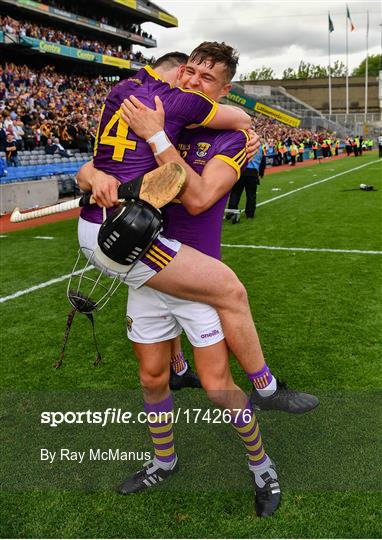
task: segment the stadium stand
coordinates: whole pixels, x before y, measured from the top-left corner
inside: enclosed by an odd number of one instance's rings
[[[301,127],[313,130],[328,130],[342,136],[348,135],[348,130],[341,124],[331,121],[320,112],[304,102],[288,93],[283,87],[272,87],[270,86],[264,87],[256,85],[235,83],[229,96],[232,101],[237,101],[238,96],[250,102],[254,101],[280,112],[284,115],[298,119]]]
[[[80,0],[47,0],[39,1],[27,0],[0,0],[0,50],[2,59],[0,66],[0,155],[7,173],[1,177],[0,184],[19,182],[31,183],[35,180],[47,180],[58,183],[60,197],[76,192],[74,177],[80,166],[91,158],[101,105],[111,86],[117,81],[130,75],[152,60],[152,56],[133,51],[133,45],[139,44],[148,48],[155,47],[157,43],[154,37],[143,30],[142,23],[150,21],[166,27],[177,26],[177,19],[156,5],[148,1],[127,2],[122,3],[111,0],[96,0],[92,2],[90,16],[88,2]],[[8,133],[12,135],[17,148],[17,168],[6,164],[5,147]],[[63,147],[60,152],[46,151],[48,138],[58,138],[57,143]]]
[[[122,45],[112,45],[103,41],[86,39],[82,39],[76,34],[56,29],[50,26],[42,26],[26,20],[21,21],[8,17],[0,17],[0,25],[7,34],[16,36],[21,39],[26,38],[34,38],[40,40],[86,51],[90,51],[118,58],[133,60],[141,63],[150,61],[140,53],[135,54],[128,48],[123,48]]]

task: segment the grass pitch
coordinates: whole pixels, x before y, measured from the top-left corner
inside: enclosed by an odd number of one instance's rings
[[[68,307],[64,280],[1,302],[1,378],[3,390],[3,452],[0,524],[1,537],[331,537],[380,537],[382,517],[381,476],[381,340],[381,164],[375,152],[358,157],[315,164],[265,176],[258,192],[259,205],[255,220],[242,219],[240,224],[223,223],[223,261],[233,268],[247,287],[254,316],[268,362],[274,373],[294,387],[318,393],[322,402],[315,412],[298,418],[275,412],[258,414],[266,449],[277,462],[283,493],[282,506],[274,517],[262,521],[256,517],[244,452],[228,426],[200,422],[196,425],[179,424],[174,432],[182,469],[170,486],[125,498],[113,493],[116,482],[140,467],[141,462],[105,462],[90,470],[73,464],[50,467],[41,464],[36,450],[44,444],[59,444],[58,433],[75,448],[87,445],[124,445],[152,450],[144,426],[111,431],[108,439],[98,431],[76,430],[40,431],[38,412],[43,404],[55,410],[85,410],[80,406],[102,411],[107,406],[140,407],[136,361],[125,335],[125,313],[126,291],[121,287],[105,309],[97,315],[97,335],[105,362],[95,369],[90,324],[83,318],[75,321],[62,370],[53,369],[60,350]],[[1,298],[5,298],[71,272],[77,248],[75,219],[7,234],[1,240]],[[184,391],[175,395],[175,407],[207,407],[202,390]],[[233,358],[231,364],[236,381],[245,389],[250,389],[245,376]],[[379,191],[367,192],[356,189],[362,183],[374,185]],[[184,341],[185,352],[191,358],[191,347]],[[36,236],[54,237],[50,241]]]

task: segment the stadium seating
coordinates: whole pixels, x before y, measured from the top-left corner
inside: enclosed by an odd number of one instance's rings
[[[7,167],[8,174],[0,178],[0,184],[4,184],[35,180],[47,180],[45,179],[58,180],[59,196],[66,196],[75,193],[78,189],[75,183],[74,176],[82,165],[91,159],[91,155],[86,153],[81,153],[79,150],[73,151],[73,157],[67,158],[56,155],[50,156],[45,154],[44,149],[36,149],[32,151],[22,151],[18,153],[21,166],[17,167]],[[5,152],[0,152],[0,158],[5,159]]]
[[[323,129],[334,131],[338,134],[345,135],[348,133],[344,126],[329,120],[320,112],[304,102],[291,95],[282,87],[270,87],[270,95],[265,96],[258,88],[258,95],[256,92],[256,85],[246,86],[235,82],[234,91],[235,89],[241,94],[246,94],[258,99],[265,104],[278,109],[288,114],[292,113],[301,119],[301,127],[318,130]]]

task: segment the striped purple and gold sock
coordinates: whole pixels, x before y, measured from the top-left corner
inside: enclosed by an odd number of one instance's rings
[[[186,372],[188,368],[188,364],[184,356],[183,351],[179,351],[181,352],[172,355],[171,360],[171,367],[176,375],[180,376],[184,374]]]
[[[249,379],[253,385],[257,390],[261,396],[265,397],[271,395],[276,391],[277,387],[277,382],[275,378],[272,374],[270,369],[265,362],[264,367],[259,371],[252,373],[246,373]]]
[[[144,407],[148,416],[147,420],[154,447],[155,458],[165,468],[170,468],[175,459],[175,454],[173,432],[173,400],[170,393],[169,396],[163,400],[157,403],[149,403],[145,402]]]
[[[265,453],[257,420],[252,410],[249,401],[245,408],[239,412],[235,412],[232,416],[231,423],[240,438],[244,443],[248,456],[248,462],[250,467],[257,466],[261,466],[268,458],[267,454]]]

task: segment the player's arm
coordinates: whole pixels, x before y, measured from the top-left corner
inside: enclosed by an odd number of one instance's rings
[[[181,93],[177,98],[178,108],[185,121],[184,125],[190,128],[201,126],[207,126],[213,129],[233,130],[240,129],[248,129],[251,125],[251,117],[242,109],[236,106],[218,104],[215,100],[203,93],[198,91],[180,89]]]
[[[205,211],[212,206],[226,194],[230,191],[238,179],[237,171],[230,165],[218,158],[212,158],[206,165],[203,170],[200,179],[198,189],[194,183],[190,188],[186,187],[184,193],[180,196],[180,200],[190,214],[197,215]]]
[[[181,103],[188,112],[185,117],[185,125],[189,128],[194,128],[202,126],[214,129],[231,130],[248,129],[252,127],[252,121],[250,116],[243,110],[235,106],[218,104],[217,102],[200,93],[197,95],[196,94],[182,96],[183,100]],[[130,105],[140,110],[150,109],[139,100],[139,99],[130,94],[129,99],[125,99],[122,106],[128,107]],[[184,102],[185,97],[196,99],[195,103]],[[155,97],[156,105],[159,98]],[[192,122],[187,122],[187,118]],[[200,120],[198,124],[196,118]]]
[[[183,159],[172,144],[167,150],[155,155],[157,163],[160,166],[171,161],[175,161],[181,164],[187,170],[187,181],[186,186],[179,199],[190,214],[197,215],[203,212],[212,206],[224,195],[231,190],[238,178],[238,174],[236,170],[222,160],[216,158],[212,158],[203,169],[202,175],[197,174]]]
[[[96,202],[99,206],[108,208],[118,204],[118,187],[120,183],[116,178],[101,171],[95,168],[92,161],[90,161],[83,165],[76,176],[78,185],[82,191],[87,192],[91,191]]]
[[[214,129],[233,130],[244,129],[248,129],[252,126],[251,118],[245,111],[239,108],[234,106],[218,104],[215,115],[212,118],[206,125],[210,128]]]
[[[155,155],[157,163],[160,166],[171,161],[175,161],[181,164],[187,170],[187,181],[186,186],[179,199],[187,210],[192,215],[197,215],[203,212],[212,206],[228,192],[230,191],[240,175],[239,169],[233,164],[231,165],[224,161],[218,158],[212,158],[206,165],[203,170],[202,175],[197,174],[183,159],[172,144],[166,150]],[[150,145],[154,151],[156,145]],[[243,146],[243,151],[245,155],[245,149]]]
[[[197,215],[205,211],[212,206],[226,194],[230,191],[240,176],[239,168],[231,160],[227,159],[231,164],[219,158],[214,157],[207,163],[202,172],[202,175],[198,175],[181,157],[173,146],[167,150],[156,155],[156,160],[159,166],[171,161],[178,161],[187,171],[187,179],[186,188],[178,198],[191,215]],[[242,151],[245,152],[244,146]]]

